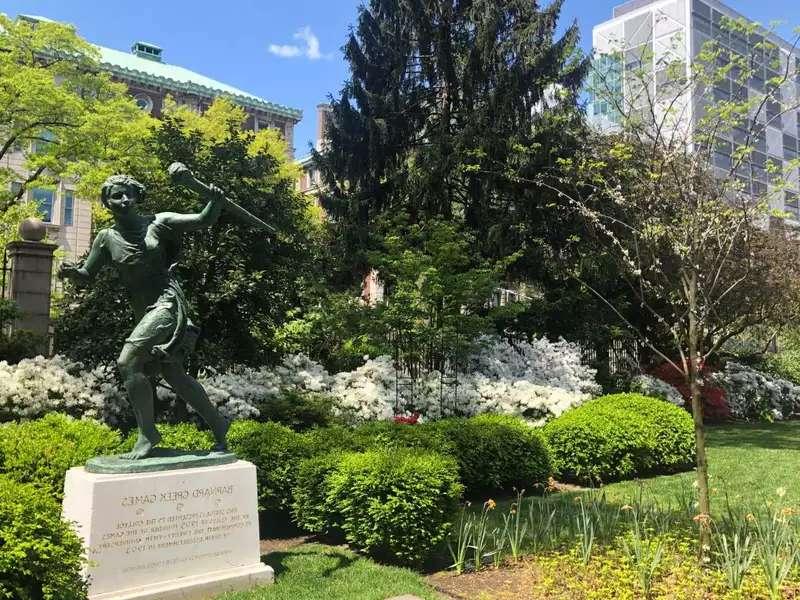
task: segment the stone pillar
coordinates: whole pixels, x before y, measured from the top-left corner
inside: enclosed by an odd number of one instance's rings
[[[13,330],[29,330],[41,335],[48,340],[50,321],[50,305],[53,259],[54,252],[58,246],[40,241],[44,236],[38,236],[45,226],[37,223],[29,223],[30,219],[24,222],[20,229],[24,239],[20,241],[15,241],[8,244],[7,251],[11,266],[10,281],[8,287],[9,293],[8,297],[15,302],[23,315],[13,323]],[[47,351],[46,347],[41,351]]]

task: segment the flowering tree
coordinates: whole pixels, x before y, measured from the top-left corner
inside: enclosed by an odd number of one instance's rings
[[[571,215],[580,214],[606,257],[610,257],[652,326],[638,327],[602,291],[593,290],[652,353],[681,373],[689,389],[695,426],[700,522],[708,522],[710,511],[700,372],[726,341],[761,323],[783,323],[795,317],[800,306],[798,252],[782,223],[784,198],[791,209],[797,188],[797,146],[779,159],[766,157],[767,138],[782,115],[797,108],[797,62],[752,23],[730,21],[724,24],[731,35],[750,40],[750,54],[744,55],[717,42],[708,42],[691,66],[685,63],[685,41],[674,37],[669,48],[659,43],[630,48],[612,45],[595,63],[591,87],[602,128],[589,136],[583,149],[574,156],[560,160],[560,170],[542,173],[535,183],[548,191],[557,191]],[[708,527],[701,527],[701,551],[708,552]],[[765,91],[752,90],[751,82],[766,79]],[[585,283],[576,269],[574,277]]]

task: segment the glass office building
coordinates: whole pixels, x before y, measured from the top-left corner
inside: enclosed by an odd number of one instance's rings
[[[589,110],[591,118],[601,128],[613,127],[618,120],[617,100],[623,102],[627,114],[636,108],[637,96],[658,108],[660,99],[670,102],[670,109],[682,126],[691,129],[703,113],[704,107],[709,101],[742,100],[763,98],[775,81],[786,79],[774,101],[767,102],[762,111],[752,115],[763,127],[749,161],[736,175],[745,190],[759,196],[769,193],[771,205],[792,215],[794,220],[800,223],[800,207],[798,201],[800,172],[789,163],[800,155],[800,112],[796,108],[800,94],[800,54],[784,39],[760,27],[751,32],[740,31],[726,23],[727,19],[737,20],[748,17],[715,0],[633,0],[615,8],[612,18],[594,27],[592,37],[597,59],[590,86],[603,92],[591,97]],[[731,68],[727,79],[719,81],[701,97],[695,89],[676,103],[676,69],[688,78],[694,60],[709,40],[717,41],[721,52],[718,65],[723,67],[727,53],[745,56],[753,72],[746,83],[742,81],[741,73]],[[720,177],[730,171],[732,150],[743,142],[751,128],[746,123],[741,127],[723,128],[715,141],[712,161]],[[643,72],[656,88],[643,95],[636,88]],[[786,172],[784,178],[788,185],[775,186],[770,171]]]

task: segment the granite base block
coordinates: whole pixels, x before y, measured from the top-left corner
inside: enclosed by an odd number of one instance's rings
[[[257,503],[256,470],[251,463],[240,460],[232,464],[146,473],[124,474],[91,474],[81,467],[70,469],[66,477],[63,512],[66,519],[73,522],[87,549],[88,566],[84,572],[89,580],[89,600],[202,600],[227,591],[244,589],[273,581],[273,570],[260,562]]]

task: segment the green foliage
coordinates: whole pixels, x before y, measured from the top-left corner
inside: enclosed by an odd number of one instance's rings
[[[287,319],[290,312],[304,305],[308,288],[315,286],[319,236],[321,223],[310,202],[295,191],[294,172],[288,162],[286,146],[273,133],[243,130],[244,110],[220,98],[201,116],[185,109],[169,108],[153,137],[150,150],[159,163],[155,169],[139,169],[133,164],[130,172],[148,187],[143,212],[199,212],[204,204],[194,192],[174,186],[166,175],[167,166],[176,159],[186,164],[200,180],[218,184],[233,200],[280,231],[276,236],[264,236],[225,212],[210,230],[184,236],[183,250],[177,272],[194,317],[202,331],[191,367],[195,370],[204,365],[223,368],[231,364],[266,364],[277,356],[273,331]],[[67,285],[56,330],[56,350],[78,360],[113,362],[130,327],[128,302],[115,277],[108,272],[95,280],[88,291]]]
[[[777,353],[766,356],[760,366],[760,368],[767,372],[800,385],[800,349],[792,348]]]
[[[690,467],[694,459],[694,429],[692,419],[686,411],[665,401],[634,394],[618,394],[598,398],[565,413],[547,424],[544,429],[549,445],[555,471],[562,479],[587,483],[603,483],[621,479],[676,472]]]
[[[200,430],[192,423],[185,422],[176,424],[158,424],[157,428],[162,437],[159,447],[183,450],[197,450],[201,451],[210,450],[214,445],[213,435],[207,430]],[[131,451],[138,436],[138,431],[133,430],[125,439],[119,452]]]
[[[303,436],[282,425],[275,423],[260,423],[252,421],[236,421],[232,425],[227,437],[229,447],[239,458],[253,463],[257,470],[259,506],[262,510],[284,510],[289,508],[291,503],[291,491],[295,481],[298,468],[301,460],[309,456],[308,445]]]
[[[361,424],[356,427],[335,426],[308,432],[306,438],[311,452],[316,455],[334,451],[361,451],[384,448],[391,449],[411,448],[434,451],[455,456],[456,448],[452,442],[436,424],[432,423],[413,425],[383,421],[375,421]]]
[[[91,197],[97,186],[112,171],[136,163],[141,167],[150,163],[145,142],[157,121],[136,107],[124,84],[112,82],[110,75],[99,68],[99,54],[97,49],[79,37],[71,26],[44,21],[33,24],[22,18],[13,19],[0,14],[0,121],[4,124],[0,133],[0,160],[13,150],[23,155],[24,172],[8,166],[0,168],[0,212],[20,199],[28,187],[52,185],[61,177],[72,176],[77,183],[79,196]],[[18,191],[7,191],[14,180],[22,185]]]
[[[86,596],[86,586],[81,573],[83,550],[82,543],[69,524],[61,519],[61,507],[59,503],[33,485],[19,483],[8,477],[0,475],[0,598],[7,600],[84,600]]]
[[[334,421],[333,410],[333,399],[323,394],[306,392],[284,391],[280,396],[257,402],[256,406],[260,413],[259,420],[279,423],[299,432],[318,427],[324,427],[329,425]]]
[[[310,532],[321,534],[332,534],[337,528],[337,516],[327,501],[328,486],[327,481],[328,476],[338,468],[345,453],[335,451],[329,453],[321,454],[302,461],[298,470],[295,484],[292,491],[292,515],[297,525]]]
[[[40,334],[26,330],[15,330],[7,334],[0,332],[0,361],[5,361],[10,364],[14,364],[25,358],[32,358],[42,353],[42,349],[46,347],[46,339]]]
[[[59,500],[62,498],[65,474],[70,467],[83,465],[87,459],[100,455],[113,453],[120,445],[119,433],[98,422],[78,420],[65,415],[51,413],[40,419],[33,421],[0,425],[0,472],[17,481],[34,484],[47,494]]]
[[[440,430],[455,447],[454,455],[459,464],[461,480],[465,486],[469,495],[492,491],[509,491],[514,488],[530,490],[544,487],[551,472],[551,464],[547,448],[539,430],[528,425],[521,419],[509,416],[485,414],[467,419],[446,419],[430,425]]]
[[[365,304],[350,291],[342,293],[323,293],[318,299],[316,305],[310,306],[304,311],[297,309],[290,311],[290,318],[275,331],[274,336],[277,348],[283,353],[302,353],[323,364],[329,372],[337,372],[354,370],[363,364],[365,355],[378,356],[388,349],[371,335],[375,310]]]
[[[343,50],[351,71],[340,95],[332,99],[326,149],[314,155],[329,191],[325,201],[333,220],[340,278],[359,277],[372,265],[366,255],[374,248],[376,220],[383,216],[406,213],[421,227],[432,217],[467,225],[476,237],[472,255],[506,257],[524,246],[531,259],[542,254],[535,243],[539,229],[538,209],[548,202],[541,191],[510,183],[503,173],[506,168],[524,172],[528,165],[550,166],[569,122],[578,123],[575,99],[587,66],[578,49],[578,27],[574,24],[556,38],[562,0],[541,9],[538,4],[519,0],[423,3],[369,1],[359,8],[358,20]],[[551,112],[570,116],[539,139],[543,98],[554,88],[561,90],[562,108]],[[524,164],[507,162],[519,144],[534,149],[534,139],[538,144]]]
[[[452,458],[417,450],[383,450],[344,455],[336,469],[327,476],[326,500],[330,511],[335,513],[347,540],[351,546],[378,558],[409,565],[419,565],[445,539],[463,487],[458,481],[458,466]]]

